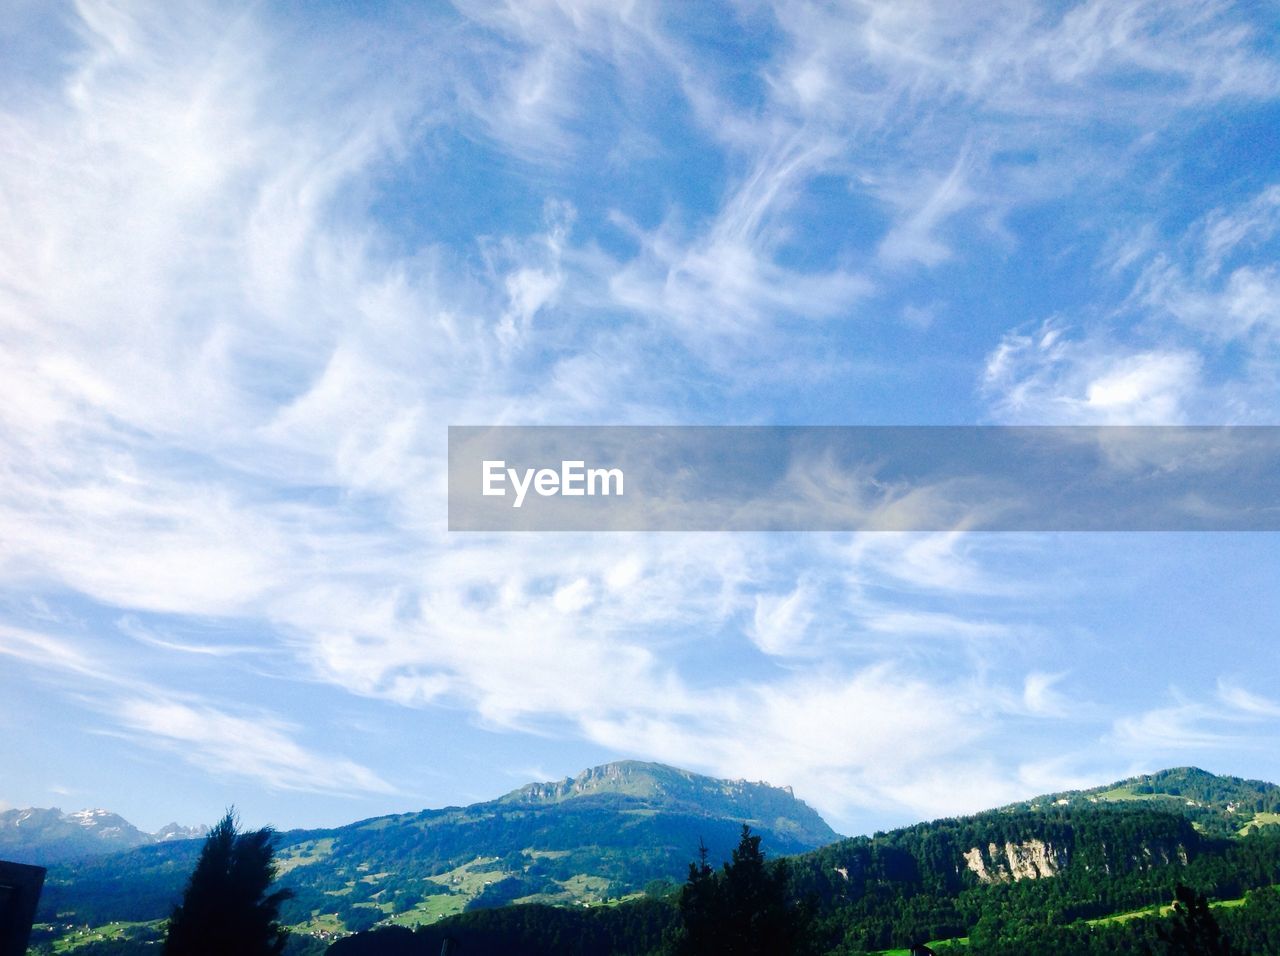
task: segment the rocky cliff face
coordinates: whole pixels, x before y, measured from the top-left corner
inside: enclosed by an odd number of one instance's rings
[[[984,884],[1015,882],[1026,879],[1041,879],[1055,877],[1070,864],[1071,854],[1067,849],[1039,839],[1029,839],[1021,842],[991,843],[985,848],[976,846],[962,853],[966,866]],[[1177,864],[1185,866],[1188,862],[1188,852],[1184,846],[1145,845],[1130,858],[1122,862],[1121,869],[1133,867],[1140,869]],[[1108,862],[1099,867],[1105,872],[1112,873],[1112,864]],[[1104,843],[1101,849],[1106,857],[1107,849]],[[1083,868],[1092,869],[1087,862]]]
[[[985,884],[1055,877],[1069,862],[1069,852],[1038,839],[1030,839],[1019,843],[1007,842],[1002,846],[990,842],[985,852],[981,847],[974,847],[964,853],[964,858],[968,867]]]
[[[588,769],[574,777],[558,781],[530,784],[503,797],[501,803],[528,805],[550,804],[597,795],[617,795],[660,805],[668,809],[739,818],[789,834],[809,846],[820,846],[839,839],[817,812],[796,797],[790,787],[777,787],[762,782],[716,779],[665,765],[636,761],[619,761]]]

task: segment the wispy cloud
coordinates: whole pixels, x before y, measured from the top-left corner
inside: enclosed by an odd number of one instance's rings
[[[1259,718],[1280,718],[1280,703],[1268,698],[1249,691],[1235,684],[1220,679],[1218,686],[1218,697],[1227,707],[1246,715],[1255,716]]]
[[[206,773],[248,779],[267,788],[343,794],[392,792],[393,788],[374,771],[342,757],[309,749],[297,740],[301,727],[260,709],[240,716],[190,693],[174,694],[76,646],[75,639],[0,626],[0,654],[54,678],[70,679],[71,696],[83,707],[107,717],[111,724],[98,724],[98,732],[128,735],[142,746],[174,753]]]
[[[1055,689],[1055,685],[1061,682],[1065,675],[1034,672],[1026,676],[1023,693],[1023,701],[1028,713],[1038,716],[1059,717],[1068,714],[1071,709],[1069,698],[1061,692]]]
[[[264,647],[248,644],[214,643],[193,643],[175,639],[164,632],[148,626],[134,617],[127,616],[116,622],[117,629],[139,643],[163,650],[208,657],[228,657],[232,656],[260,654],[264,651]]]
[[[138,733],[146,746],[162,746],[198,768],[222,776],[244,777],[273,789],[344,793],[357,792],[388,793],[393,789],[375,773],[355,762],[307,750],[293,738],[299,728],[261,714],[246,717],[233,715],[211,707],[183,703],[169,699],[133,698],[119,701],[114,716],[126,730]]]
[[[1034,330],[1009,332],[988,358],[982,387],[1000,421],[1019,424],[1108,424],[1159,425],[1184,423],[1200,405],[1197,400],[1201,385],[1201,358],[1190,349],[1134,350],[1104,339],[1069,338],[1059,324],[1047,321]]]
[[[951,250],[936,234],[946,219],[965,208],[973,199],[965,184],[967,146],[946,175],[936,182],[926,182],[920,194],[914,197],[900,196],[899,201],[907,200],[906,211],[880,243],[879,256],[892,264],[913,261],[929,266],[937,264],[951,257]]]
[[[1149,759],[1160,759],[1172,753],[1223,750],[1247,751],[1259,746],[1258,727],[1263,724],[1270,730],[1280,715],[1280,705],[1230,682],[1219,679],[1216,700],[1200,702],[1175,693],[1172,705],[1158,707],[1116,720],[1108,740],[1120,747]]]
[[[0,631],[0,653],[81,685],[138,744],[185,751],[196,764],[234,773],[228,739],[245,738],[247,773],[266,787],[383,792],[395,776],[310,749],[305,723],[213,692],[179,696],[104,663],[103,642],[179,661],[240,662],[253,641],[336,693],[467,715],[485,727],[532,732],[804,786],[841,813],[866,805],[949,809],[948,772],[969,766],[973,802],[1076,772],[1028,765],[1004,735],[1020,721],[1068,721],[1061,665],[1012,652],[1038,588],[1036,563],[1005,560],[1039,546],[963,535],[452,537],[445,530],[445,424],[907,419],[953,413],[952,402],[917,405],[892,376],[945,353],[998,420],[1125,422],[1263,418],[1274,405],[1275,189],[1197,211],[1180,227],[1131,213],[1132,232],[1110,237],[1112,201],[1189,111],[1274,100],[1280,85],[1261,27],[1223,3],[1083,3],[1066,10],[1007,4],[979,14],[943,3],[780,4],[727,10],[713,50],[686,9],[597,2],[467,4],[381,23],[330,11],[304,28],[282,11],[196,3],[82,3],[64,13],[59,43],[0,117],[0,582],[10,591],[102,608],[103,633],[54,626]],[[1100,264],[1111,300],[1032,314],[952,308],[948,272],[980,264],[978,286],[1038,240],[1019,214],[1080,219],[1071,253],[1085,258],[1110,241],[1118,268]],[[1149,720],[1171,742],[1199,716],[1176,711]],[[235,621],[250,638],[208,640],[194,623]],[[1245,369],[1224,368],[1223,345],[1246,350]],[[882,317],[924,314],[931,320],[900,328]]]
[[[805,179],[818,174],[833,157],[834,142],[793,136],[763,150],[725,198],[710,226],[689,237],[677,223],[667,222],[655,230],[642,232],[619,217],[616,222],[634,233],[643,253],[621,266],[610,279],[610,291],[617,304],[673,325],[675,333],[695,346],[716,345],[718,339],[755,335],[782,318],[827,319],[847,314],[871,289],[871,282],[855,270],[842,268],[813,272],[790,268],[778,262],[778,248],[792,224],[785,213]]]
[[[1032,423],[1082,422],[1116,424],[1235,423],[1269,421],[1279,382],[1275,370],[1280,354],[1280,282],[1271,263],[1280,217],[1280,190],[1271,186],[1233,208],[1210,210],[1169,241],[1159,244],[1149,223],[1112,247],[1108,269],[1119,263],[1137,275],[1126,296],[1107,317],[1074,325],[1064,316],[1054,316],[1035,328],[1011,330],[988,356],[982,387],[999,420]]]
[[[1170,754],[1194,750],[1209,750],[1226,748],[1239,743],[1238,739],[1205,726],[1212,714],[1199,705],[1189,703],[1149,710],[1137,715],[1118,719],[1108,741],[1122,748],[1160,759]]]
[[[99,672],[93,662],[68,641],[36,632],[5,626],[0,629],[0,653],[10,658],[83,676],[96,676]]]

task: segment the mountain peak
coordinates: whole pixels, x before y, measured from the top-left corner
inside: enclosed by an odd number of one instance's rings
[[[59,861],[114,852],[169,840],[197,838],[207,833],[208,827],[182,827],[172,824],[153,834],[143,832],[117,813],[99,808],[65,812],[58,808],[31,808],[0,811],[0,857],[42,865]]]
[[[764,783],[751,783],[747,781],[718,779],[658,763],[635,760],[620,760],[585,769],[575,776],[558,781],[529,783],[502,798],[512,802],[553,802],[596,793],[613,793],[646,798],[663,797],[677,797],[709,790],[721,791],[727,786],[768,788],[794,796],[790,788],[776,788]]]
[[[1183,766],[1130,777],[1109,784],[1088,789],[1059,792],[1020,802],[1006,808],[1038,810],[1089,805],[1120,805],[1141,803],[1175,812],[1188,817],[1204,832],[1226,837],[1254,825],[1270,824],[1280,808],[1280,786],[1264,781],[1216,774],[1193,766]]]
[[[698,815],[716,814],[743,819],[757,828],[761,826],[787,832],[802,842],[816,846],[835,840],[838,836],[815,811],[794,795],[792,788],[773,786],[767,783],[715,778],[659,763],[623,759],[586,769],[575,776],[556,781],[531,783],[500,798],[500,804],[549,805],[572,800],[609,797],[636,800],[646,804]]]

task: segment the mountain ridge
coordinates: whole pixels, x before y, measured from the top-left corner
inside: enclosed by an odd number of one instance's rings
[[[747,811],[773,810],[776,815],[774,821],[787,820],[786,830],[806,842],[828,842],[840,837],[820,815],[795,795],[792,787],[744,779],[715,778],[661,763],[622,759],[586,769],[575,776],[556,781],[528,783],[493,802],[517,805],[552,804],[603,793],[652,799],[661,798],[672,804],[706,810],[708,801],[715,801],[725,809],[741,813],[745,822],[752,823]]]
[[[206,825],[185,826],[172,822],[154,833],[143,831],[118,814],[104,809],[85,809],[67,812],[55,807],[46,808],[28,807],[0,811],[0,857],[22,863],[50,863],[123,851],[173,840],[199,839],[210,829]]]
[[[285,908],[286,921],[302,933],[325,937],[382,923],[413,926],[468,909],[499,906],[512,901],[591,905],[640,893],[651,881],[680,881],[701,842],[708,847],[713,864],[728,859],[746,822],[780,852],[798,853],[839,839],[835,831],[791,790],[757,782],[718,779],[655,763],[617,760],[560,780],[527,784],[494,799],[470,805],[377,816],[335,828],[281,831],[275,835],[280,884],[296,893]],[[51,867],[39,919],[50,925],[153,922],[167,916],[199,851],[199,841],[173,841]]]
[[[1189,818],[1201,832],[1223,836],[1233,835],[1250,826],[1265,826],[1277,822],[1269,818],[1280,812],[1280,785],[1263,780],[1213,773],[1194,766],[1184,766],[1131,776],[1111,783],[1089,788],[1055,792],[1005,805],[1001,810],[1040,810],[1050,807],[1144,803],[1169,809]]]
[[[927,942],[929,952],[1001,956],[1038,952],[1096,956],[1145,956],[1161,951],[1158,932],[1170,929],[1169,904],[1182,885],[1202,895],[1242,953],[1280,956],[1280,786],[1183,767],[1134,776],[1092,788],[1047,794],[973,814],[938,819],[868,836],[851,837],[786,859],[777,870],[786,879],[788,900],[809,916],[815,952],[846,956],[908,952]],[[389,927],[343,939],[328,950],[334,956],[435,956],[445,941],[480,956],[519,952],[537,956],[649,955],[660,950],[681,919],[677,896],[667,893],[588,910],[519,906],[457,915],[411,932]]]
[[[277,833],[280,885],[295,892],[283,915],[298,936],[324,940],[374,927],[414,928],[515,903],[584,906],[644,896],[660,902],[683,879],[701,841],[710,847],[713,866],[728,857],[745,821],[762,837],[770,857],[787,856],[794,886],[857,927],[868,949],[884,949],[914,926],[931,939],[966,933],[987,892],[1037,893],[1032,887],[1060,884],[1069,901],[1063,911],[1081,918],[1104,918],[1114,902],[1147,906],[1182,874],[1215,874],[1253,866],[1239,886],[1253,886],[1259,880],[1256,857],[1280,837],[1280,786],[1188,768],[1173,768],[1087,789],[1048,794],[974,814],[915,824],[885,833],[841,839],[789,788],[708,777],[660,764],[618,760],[557,781],[531,783],[479,804],[373,817],[337,828]],[[49,924],[138,922],[138,933],[157,933],[199,851],[197,841],[175,841],[52,868],[41,916]],[[1091,898],[1081,887],[1108,886],[1106,905]],[[918,900],[903,910],[893,910],[899,897]],[[1250,845],[1246,835],[1263,831],[1266,839]]]

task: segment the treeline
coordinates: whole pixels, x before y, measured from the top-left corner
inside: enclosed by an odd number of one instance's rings
[[[1225,806],[1230,803],[1239,813],[1280,812],[1280,788],[1270,782],[1217,775],[1195,768],[1177,768],[1142,776],[1134,786],[1134,791],[1139,794],[1165,794],[1190,800],[1198,804]]]
[[[818,930],[825,950],[837,952],[873,951],[928,941],[973,935],[980,925],[989,928],[989,940],[1000,937],[1000,927],[1031,926],[1059,928],[1081,921],[1168,903],[1180,881],[1216,899],[1240,898],[1248,890],[1280,883],[1280,831],[1270,827],[1230,841],[1204,838],[1178,815],[1143,807],[1128,809],[1098,807],[1054,815],[990,814],[959,821],[942,821],[868,839],[846,841],[794,860],[792,895],[816,903]],[[1023,845],[1032,839],[1061,850],[1066,863],[1056,877],[982,885],[962,857],[972,847]]]
[[[167,917],[196,861],[201,847],[200,841],[180,841],[149,846],[126,852],[50,867],[41,896],[36,917],[38,922],[72,922],[77,924],[98,925],[113,921],[141,922]]]
[[[1106,919],[1118,914],[1154,911],[1170,902],[1179,883],[1213,900],[1246,900],[1213,911],[1238,952],[1280,955],[1275,937],[1280,923],[1275,885],[1280,883],[1280,827],[1261,827],[1242,837],[1218,838],[1197,831],[1184,817],[1154,802],[998,811],[844,841],[800,856],[764,861],[758,836],[744,833],[728,864],[716,869],[703,860],[694,865],[683,888],[656,880],[646,899],[590,908],[503,904],[551,885],[561,861],[554,856],[513,851],[490,865],[501,875],[472,903],[479,908],[416,930],[389,929],[360,934],[334,944],[335,956],[382,953],[436,956],[447,939],[458,956],[475,953],[666,954],[728,953],[727,940],[785,939],[772,952],[851,955],[966,936],[968,956],[1034,951],[1109,954],[1164,953],[1159,933],[1169,918]],[[282,922],[303,923],[313,912],[337,912],[350,928],[368,928],[391,912],[411,911],[431,893],[450,893],[449,887],[423,877],[421,864],[380,861],[381,871],[349,865],[362,847],[363,835],[349,847],[325,843],[309,850],[339,856],[344,864],[297,879],[309,866],[289,872],[279,885],[297,894],[282,904]],[[88,871],[114,892],[96,899],[113,920],[136,910],[138,920],[166,917],[192,861],[192,846],[178,844],[103,860]],[[967,862],[978,849],[987,875],[1003,876],[1008,845],[1025,861],[1031,853],[1058,871],[1053,878],[983,883]],[[148,952],[147,930],[128,942],[94,944],[77,950],[87,956]],[[145,862],[140,873],[113,883],[110,872],[123,859]],[[322,943],[294,936],[288,948],[299,956],[319,951]],[[75,923],[102,923],[100,918],[82,896]],[[47,902],[56,908],[63,889],[55,881]],[[683,848],[685,860],[698,839],[693,834]]]
[[[602,954],[655,954],[675,926],[678,914],[672,903],[653,900],[638,900],[615,906],[573,908],[534,904],[468,912],[412,931],[399,927],[380,929],[335,941],[327,953],[334,956],[438,956],[446,940],[451,941],[452,951],[469,956],[509,956],[515,952],[527,956],[598,956]]]
[[[1119,956],[1170,952],[1158,934],[1171,920],[1153,915],[1160,906],[1169,904],[1181,883],[1212,899],[1247,899],[1244,905],[1218,909],[1224,932],[1241,953],[1280,955],[1280,895],[1271,887],[1280,881],[1280,828],[1267,828],[1230,841],[1204,838],[1177,814],[1132,804],[1126,808],[1098,807],[1050,814],[994,813],[962,820],[944,820],[874,837],[849,840],[803,856],[761,864],[749,904],[740,907],[731,866],[718,873],[699,863],[678,895],[587,910],[524,906],[464,914],[418,930],[382,931],[341,941],[330,950],[336,956],[388,953],[436,956],[445,939],[453,939],[456,954],[520,953],[626,954],[756,952],[724,948],[734,932],[770,908],[786,928],[787,946],[760,952],[823,953],[847,956],[967,936],[969,956],[1042,951]],[[962,856],[971,848],[1025,844],[1032,839],[1057,848],[1065,866],[1055,878],[981,884]],[[1104,918],[1151,907],[1151,916],[1119,921]],[[747,938],[764,939],[762,926],[751,926]],[[740,843],[733,865],[752,853]],[[700,949],[698,939],[716,940]]]
[[[1273,886],[1249,891],[1241,907],[1211,907],[1212,920],[1220,930],[1219,945],[1215,947],[1203,940],[1171,942],[1176,919],[1172,914],[1099,924],[1045,925],[1022,921],[1004,921],[989,918],[975,928],[962,952],[967,956],[1023,956],[1027,953],[1070,953],[1074,956],[1180,956],[1187,953],[1228,956],[1277,956],[1280,952],[1280,893]]]

